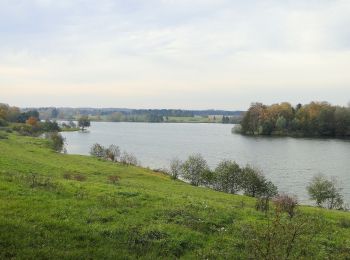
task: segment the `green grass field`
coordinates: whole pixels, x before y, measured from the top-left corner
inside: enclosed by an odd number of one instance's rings
[[[176,258],[197,259],[246,259],[251,257],[251,239],[248,235],[249,227],[263,227],[268,219],[264,213],[255,210],[255,199],[243,196],[225,194],[205,188],[191,186],[183,182],[170,180],[168,176],[142,168],[122,165],[85,156],[59,154],[49,149],[46,140],[9,134],[6,138],[3,134],[0,140],[0,259],[133,259],[137,258],[152,259],[172,259]],[[313,235],[314,239],[301,254],[303,259],[350,259],[350,213],[335,211],[331,211],[310,207],[301,207],[302,214],[323,220],[321,231]]]

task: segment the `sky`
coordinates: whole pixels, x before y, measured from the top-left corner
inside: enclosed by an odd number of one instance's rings
[[[350,0],[128,0],[0,0],[0,102],[23,107],[37,107],[41,106],[156,108],[211,109],[244,110],[253,102],[262,102],[268,104],[286,101],[294,104],[315,101],[328,101],[333,104],[346,105],[350,100]]]

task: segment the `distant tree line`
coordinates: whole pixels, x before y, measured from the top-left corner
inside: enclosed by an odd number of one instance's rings
[[[304,105],[299,104],[294,107],[289,103],[285,102],[286,103],[274,104],[269,106],[261,103],[253,103],[245,114],[241,122],[241,128],[236,130],[248,135],[284,135],[307,136],[318,136],[341,137],[350,136],[350,107],[333,106],[326,102],[314,102]]]
[[[107,121],[118,122],[150,122],[154,123],[163,122],[164,120],[163,116],[149,112],[142,114],[134,114],[118,112],[115,112],[106,116]]]
[[[45,137],[48,141],[49,146],[54,150],[58,152],[65,152],[65,139],[58,133],[61,129],[56,121],[52,121],[48,120],[41,122],[39,116],[39,112],[35,110],[30,110],[23,112],[17,107],[12,107],[6,104],[0,104],[0,130],[4,130],[7,132],[11,132],[15,131],[21,135],[32,136],[37,136],[45,133]]]
[[[243,113],[242,111],[211,110],[193,110],[171,109],[135,109],[113,108],[68,108],[64,107],[60,108],[50,107],[41,107],[34,109],[39,112],[40,119],[47,120],[57,119],[62,120],[76,120],[82,116],[89,116],[94,121],[131,122],[159,122],[168,121],[169,118],[174,117],[193,117],[197,116],[206,117],[213,115],[221,115],[229,118],[230,123],[237,123]],[[25,108],[21,111],[26,112],[32,110],[32,108]],[[225,121],[224,123],[229,123]]]
[[[35,110],[30,110],[25,112],[21,112],[21,111],[18,107],[10,106],[9,105],[0,103],[0,126],[9,122],[16,123],[24,123],[31,118],[34,119],[39,120],[39,112]]]
[[[241,122],[242,118],[241,116],[227,116],[223,115],[222,118],[222,123],[225,124],[239,124]]]

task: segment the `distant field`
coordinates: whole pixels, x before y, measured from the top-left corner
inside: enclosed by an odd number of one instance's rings
[[[59,154],[48,149],[47,140],[3,134],[0,140],[0,259],[133,259],[137,258],[154,259],[161,258],[172,259],[176,258],[197,259],[248,259],[251,255],[252,237],[249,237],[249,226],[261,227],[268,220],[264,213],[255,210],[255,199],[238,195],[231,195],[211,190],[207,188],[195,187],[183,182],[170,180],[168,176],[146,169],[112,163],[85,156]],[[302,259],[350,259],[350,214],[345,212],[324,210],[310,207],[301,207],[303,214],[322,220],[323,226],[320,232],[311,236],[315,238],[302,254]],[[307,244],[309,237],[305,236],[303,242]],[[300,241],[294,246],[303,246]],[[290,259],[297,258],[295,254]]]

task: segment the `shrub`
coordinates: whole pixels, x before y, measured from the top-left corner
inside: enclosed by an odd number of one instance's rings
[[[258,210],[266,213],[267,212],[269,211],[269,199],[261,197],[258,197],[255,206],[256,210]]]
[[[51,121],[47,120],[47,121],[40,123],[40,126],[43,131],[48,132],[57,132],[61,131],[60,127],[59,127],[57,122],[55,121]]]
[[[38,123],[38,118],[32,116],[30,117],[26,120],[26,124],[33,126],[36,126]]]
[[[209,168],[205,159],[199,154],[193,154],[195,155],[190,155],[187,160],[183,163],[183,175],[184,179],[188,180],[192,185],[197,186],[201,185],[203,180],[203,175]]]
[[[301,215],[290,218],[276,211],[272,218],[269,218],[266,224],[260,223],[259,225],[253,224],[249,226],[249,228],[243,231],[246,238],[247,249],[251,254],[251,259],[309,259],[318,254],[316,252],[317,249],[313,241],[316,234],[321,231],[322,223],[319,219]]]
[[[86,180],[87,178],[87,177],[81,174],[77,174],[73,176],[73,179],[77,181],[80,181],[81,182]]]
[[[8,126],[8,122],[1,118],[0,119],[0,126]]]
[[[105,154],[106,158],[112,161],[118,161],[118,157],[119,159],[121,152],[120,154],[120,150],[119,147],[113,144],[112,145],[111,144],[107,150],[106,148]]]
[[[23,124],[18,124],[20,125],[15,125],[12,127],[14,131],[17,131],[20,135],[27,136],[38,136],[36,135],[40,134],[40,128],[38,126],[34,126]]]
[[[341,189],[336,186],[336,182],[335,179],[330,180],[326,179],[326,177],[322,175],[319,175],[315,176],[307,187],[307,190],[309,195],[311,199],[316,201],[317,206],[321,207],[325,205],[326,207],[330,209],[334,209],[334,208],[338,209],[342,208],[343,204],[343,200],[342,196],[340,192]]]
[[[210,188],[214,187],[216,180],[215,172],[210,170],[209,168],[204,171],[203,171],[201,179],[201,184],[205,186]]]
[[[111,175],[107,177],[108,181],[113,184],[117,184],[120,180],[119,176],[115,175]]]
[[[51,133],[46,133],[45,136],[46,139],[50,139],[49,140],[51,144],[51,148],[56,151],[59,152],[60,152],[64,151],[65,145],[65,138],[61,137],[63,136],[57,132],[53,132]]]
[[[341,218],[339,222],[339,226],[343,228],[350,228],[350,219],[345,218]]]
[[[298,201],[296,197],[290,196],[286,194],[279,194],[273,201],[273,202],[277,210],[281,212],[286,212],[291,218],[295,215],[295,211],[298,205]]]
[[[57,188],[57,184],[53,183],[51,179],[52,178],[46,177],[40,176],[40,175],[35,173],[31,173],[26,177],[27,179],[28,185],[29,183],[30,188],[36,188],[53,189]]]
[[[64,179],[68,179],[68,180],[72,179],[72,174],[70,173],[64,173],[63,176]]]
[[[97,143],[95,143],[90,149],[90,154],[95,157],[101,158],[105,158],[106,154],[106,149],[101,145]]]
[[[63,175],[64,180],[65,179],[72,180],[81,181],[81,182],[86,180],[88,178],[84,175],[80,174],[73,174],[69,172],[65,173]]]
[[[242,132],[242,128],[240,124],[238,124],[234,126],[231,130],[232,133],[241,134]]]
[[[128,153],[124,151],[121,156],[120,158],[120,162],[127,165],[133,165],[137,166],[139,164],[137,159],[136,156],[130,153]]]
[[[172,179],[178,179],[182,174],[182,161],[176,158],[175,158],[171,160],[170,165],[169,175],[170,175]]]

